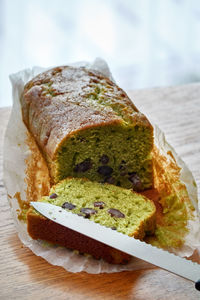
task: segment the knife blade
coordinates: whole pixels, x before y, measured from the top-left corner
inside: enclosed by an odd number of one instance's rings
[[[185,278],[197,283],[200,278],[200,264],[198,264],[169,252],[158,248],[139,240],[108,228],[92,221],[79,216],[59,207],[48,203],[40,202],[31,202],[30,204],[41,214],[47,218],[57,223],[103,243],[147,262]]]

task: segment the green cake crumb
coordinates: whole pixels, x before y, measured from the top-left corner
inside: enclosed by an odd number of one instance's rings
[[[40,201],[50,203],[64,208],[72,212],[89,218],[93,221],[102,225],[106,226],[130,236],[135,235],[143,227],[142,237],[144,236],[145,232],[152,233],[155,227],[155,207],[153,202],[145,197],[130,190],[107,184],[102,184],[84,179],[73,178],[69,178],[62,181],[51,189],[49,196],[43,197]]]

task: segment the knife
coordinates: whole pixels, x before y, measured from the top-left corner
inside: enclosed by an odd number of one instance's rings
[[[180,276],[195,282],[196,289],[200,290],[200,264],[195,263],[186,259],[158,248],[134,238],[111,229],[94,222],[88,219],[86,219],[61,208],[60,206],[56,206],[48,203],[40,202],[31,202],[30,204],[41,214],[47,218],[57,223],[103,243],[131,255],[169,271]]]

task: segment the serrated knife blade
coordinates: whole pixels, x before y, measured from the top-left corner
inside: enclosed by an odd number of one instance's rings
[[[158,248],[134,238],[108,228],[92,221],[79,216],[57,206],[48,203],[40,202],[31,202],[31,205],[41,214],[47,218],[55,222],[105,244],[122,251],[128,254],[143,260],[185,278],[195,282],[199,281],[200,277],[200,264],[195,263]]]

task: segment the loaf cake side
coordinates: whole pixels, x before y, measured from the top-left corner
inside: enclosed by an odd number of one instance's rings
[[[110,183],[139,191],[153,187],[153,177],[151,153],[153,142],[153,128],[145,116],[138,111],[124,91],[107,78],[98,73],[89,71],[84,68],[69,67],[65,66],[52,69],[37,76],[25,86],[21,100],[23,120],[36,141],[48,164],[53,183],[57,183],[68,176],[85,177],[95,181]]]
[[[28,232],[31,237],[36,240],[42,240],[50,243],[50,244],[62,246],[72,250],[77,250],[81,254],[87,254],[91,255],[94,259],[102,259],[112,264],[125,264],[129,262],[131,258],[131,256],[125,253],[104,244],[81,234],[41,216],[37,215],[34,211],[30,209],[27,215]]]
[[[80,215],[100,224],[122,233],[136,238],[143,239],[146,234],[153,234],[155,227],[155,215],[156,209],[154,203],[145,197],[132,191],[109,184],[102,184],[82,178],[67,178],[51,188],[50,195],[44,197],[39,201],[50,203],[61,207],[76,214]],[[93,240],[71,230],[47,219],[38,213],[31,207],[27,214],[27,225],[29,235],[34,239],[40,239],[70,248],[77,250],[82,253],[86,253],[90,254],[96,258],[102,258],[111,263],[123,263],[127,262],[129,256]]]

